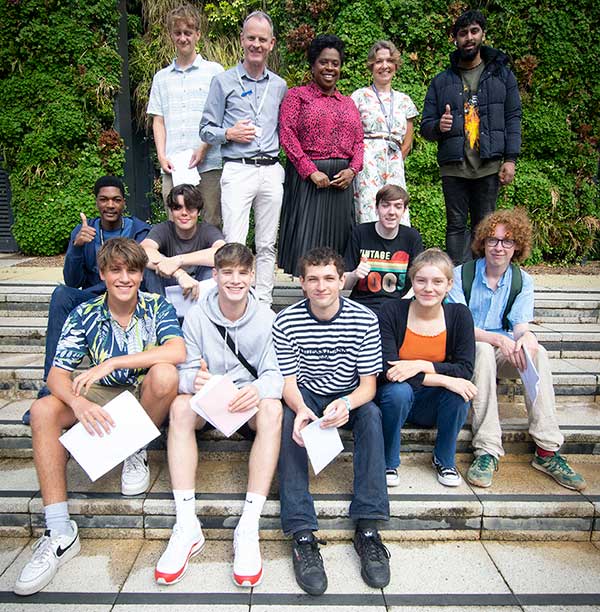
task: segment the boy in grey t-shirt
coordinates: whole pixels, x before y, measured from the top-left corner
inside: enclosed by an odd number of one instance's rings
[[[156,225],[141,244],[149,258],[145,275],[146,287],[148,291],[164,295],[166,286],[178,284],[182,289],[184,296],[196,300],[199,294],[199,281],[209,277],[211,268],[214,264],[214,252],[225,243],[221,230],[207,223],[198,223],[198,215],[203,206],[201,193],[191,185],[182,184],[173,188],[167,197],[167,205],[171,211],[173,220]]]

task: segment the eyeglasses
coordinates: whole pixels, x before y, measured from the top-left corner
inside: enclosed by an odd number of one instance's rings
[[[514,247],[516,243],[515,240],[509,239],[501,239],[494,237],[489,237],[485,239],[486,245],[490,247],[496,247],[500,243],[504,249],[509,249]]]

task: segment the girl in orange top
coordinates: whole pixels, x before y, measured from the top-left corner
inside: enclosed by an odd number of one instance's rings
[[[456,439],[467,415],[470,401],[477,391],[471,382],[475,353],[474,325],[469,309],[463,305],[443,303],[453,283],[453,266],[449,257],[439,249],[429,249],[415,258],[408,272],[415,294],[414,300],[394,300],[384,305],[379,314],[383,351],[385,384],[379,389],[377,402],[381,408],[384,434],[387,482],[389,487],[399,484],[398,472],[401,435],[401,428],[406,420],[426,427],[437,427],[438,432],[432,462],[439,482],[447,486],[458,486],[462,480],[455,466]]]

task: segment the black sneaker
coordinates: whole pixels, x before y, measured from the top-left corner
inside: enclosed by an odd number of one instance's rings
[[[390,568],[389,564],[390,554],[387,548],[382,542],[377,529],[357,529],[354,538],[354,547],[360,558],[361,564],[361,575],[366,584],[374,588],[381,588],[387,586],[390,581]]]
[[[319,544],[325,544],[325,542],[316,539],[312,533],[294,538],[292,548],[293,565],[297,583],[305,592],[311,595],[321,595],[326,591],[328,584],[327,576],[324,569],[322,557],[319,550]]]

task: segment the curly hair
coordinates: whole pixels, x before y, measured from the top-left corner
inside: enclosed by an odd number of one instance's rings
[[[310,67],[313,67],[317,59],[323,50],[330,48],[337,50],[340,56],[340,67],[343,65],[345,56],[344,49],[344,43],[340,38],[334,35],[326,34],[320,34],[311,41],[307,51],[307,56]]]
[[[342,277],[344,273],[344,261],[340,254],[330,247],[317,247],[310,250],[299,258],[298,263],[299,273],[299,277],[304,277],[308,266],[325,266],[330,264],[334,265],[339,276]]]
[[[531,251],[533,239],[533,232],[531,223],[525,210],[520,208],[516,208],[510,210],[506,209],[495,211],[484,218],[477,227],[472,245],[472,251],[479,257],[485,257],[485,239],[494,236],[495,229],[499,225],[503,225],[506,229],[506,237],[515,241],[515,251],[512,260],[516,262],[521,262],[528,258]]]
[[[367,61],[367,66],[369,71],[373,72],[373,67],[376,61],[376,55],[379,50],[384,49],[388,50],[390,54],[390,61],[395,64],[396,68],[400,67],[402,63],[400,53],[392,41],[380,40],[375,43],[368,52]]]

